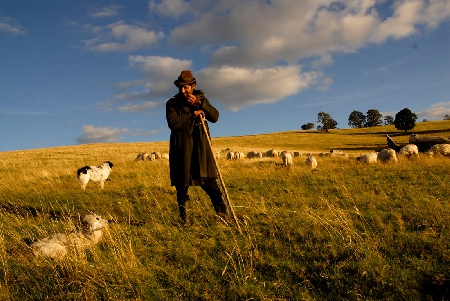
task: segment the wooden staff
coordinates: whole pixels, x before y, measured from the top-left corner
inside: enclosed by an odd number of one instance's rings
[[[236,217],[226,188],[222,176],[220,172],[219,166],[214,154],[211,141],[204,121],[204,117],[200,116],[201,123],[205,132],[205,135],[207,138],[214,161],[217,171],[220,182],[224,193],[226,197],[227,202],[234,221],[240,233],[242,234],[242,232],[237,219]]]

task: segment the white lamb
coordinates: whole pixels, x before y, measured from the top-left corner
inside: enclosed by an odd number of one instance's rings
[[[31,246],[33,254],[36,256],[49,257],[56,260],[61,260],[68,254],[68,248],[73,248],[77,251],[81,251],[98,243],[101,239],[103,234],[101,230],[108,226],[108,221],[97,215],[88,214],[82,220],[82,226],[81,231],[72,233],[58,233],[33,243]]]
[[[281,157],[284,165],[288,167],[294,165],[292,155],[289,151],[282,151],[281,153]]]
[[[101,166],[85,166],[77,170],[77,175],[78,179],[81,184],[81,187],[84,191],[89,181],[92,181],[100,184],[100,188],[103,189],[105,181],[107,180],[111,172],[114,164],[109,161],[104,161]]]
[[[427,155],[433,156],[434,155],[440,155],[450,157],[450,144],[435,144],[427,151]]]
[[[375,163],[377,162],[378,158],[378,152],[372,152],[374,153],[369,153],[364,155],[360,157],[357,157],[357,161],[361,161],[361,162],[370,164]]]
[[[310,166],[312,170],[316,170],[317,166],[317,161],[315,157],[313,157],[311,153],[308,153],[307,156],[305,163]]]
[[[395,150],[391,148],[386,148],[388,149],[383,149],[383,150],[379,152],[377,157],[378,161],[386,163],[390,162],[394,162],[394,163],[398,162],[397,156]]]
[[[400,149],[399,154],[402,155],[409,157],[416,156],[414,157],[419,157],[419,153],[417,145],[413,144],[408,144]]]

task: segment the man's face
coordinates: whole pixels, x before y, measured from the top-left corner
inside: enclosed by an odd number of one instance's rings
[[[186,96],[190,94],[194,94],[193,93],[195,86],[195,84],[190,84],[192,85],[186,85],[177,87],[179,88],[179,92]]]

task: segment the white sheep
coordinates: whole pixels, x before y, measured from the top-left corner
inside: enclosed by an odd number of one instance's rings
[[[281,153],[281,157],[284,165],[288,167],[294,165],[292,155],[289,151],[282,151]]]
[[[306,164],[310,166],[312,170],[316,170],[317,166],[317,161],[315,157],[313,157],[311,153],[308,153],[307,156],[306,161],[305,159]]]
[[[221,155],[220,152],[216,151],[218,152],[215,152],[215,158],[218,159],[219,159]]]
[[[361,161],[361,162],[370,164],[375,163],[377,162],[378,158],[378,152],[372,152],[359,157],[357,157],[357,161]]]
[[[232,160],[236,159],[235,154],[234,152],[230,151],[227,153],[227,158],[228,160]]]
[[[167,153],[162,153],[161,156],[162,160],[163,159],[169,160],[169,154]]]
[[[78,251],[81,251],[98,243],[101,239],[103,234],[102,230],[108,226],[108,221],[97,215],[89,214],[82,219],[82,226],[81,231],[72,233],[58,233],[35,242],[31,245],[32,253],[36,256],[48,257],[57,260],[61,260],[66,256],[68,252],[67,248],[73,248]]]
[[[398,162],[397,156],[395,150],[391,148],[386,148],[388,149],[383,149],[383,150],[379,152],[377,157],[378,161],[387,163],[388,162],[394,162],[394,163]]]
[[[161,153],[157,151],[153,152],[152,151],[152,155],[154,155],[155,159],[160,159],[161,157]]]
[[[413,144],[408,144],[400,149],[399,154],[402,155],[409,157],[416,156],[414,157],[419,157],[419,153],[417,145]]]
[[[427,155],[433,156],[434,155],[440,155],[450,157],[450,144],[435,144],[427,151]]]

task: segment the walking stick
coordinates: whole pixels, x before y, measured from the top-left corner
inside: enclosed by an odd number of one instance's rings
[[[217,171],[220,182],[224,193],[226,197],[227,202],[234,221],[240,233],[242,234],[242,232],[237,219],[234,212],[226,187],[221,174],[220,171],[218,163],[213,152],[212,144],[207,130],[205,125],[204,118],[205,117],[200,116],[201,123],[205,132],[212,155]]]

